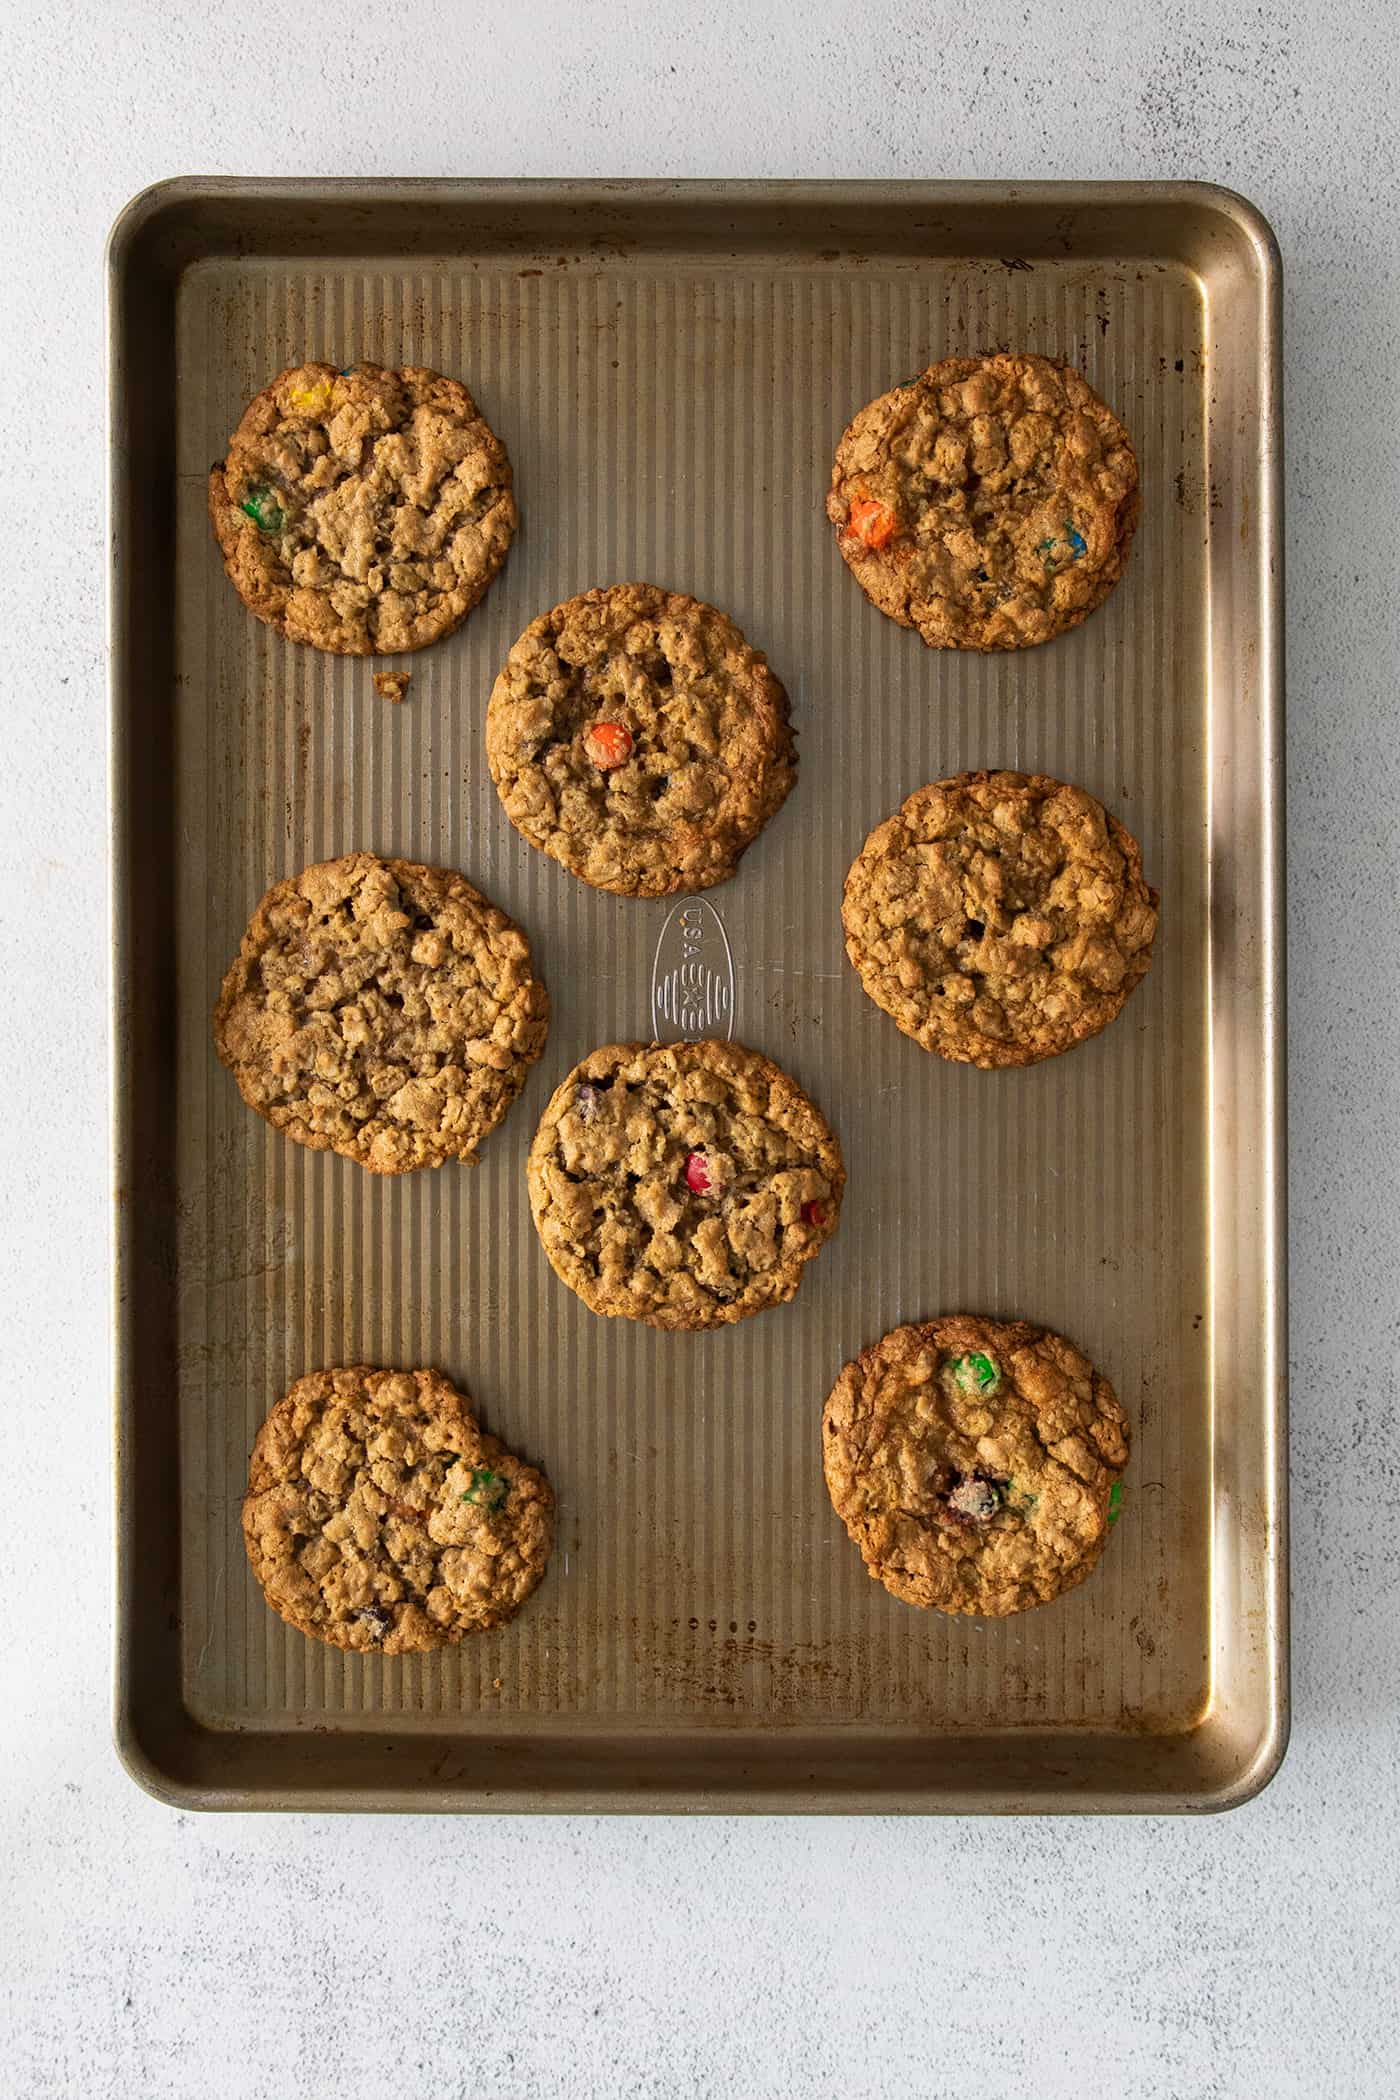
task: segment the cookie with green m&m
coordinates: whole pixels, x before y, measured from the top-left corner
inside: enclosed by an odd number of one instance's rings
[[[914,627],[930,647],[988,651],[1021,648],[1045,641],[1078,624],[1104,600],[1122,573],[1139,512],[1138,467],[1127,429],[1075,368],[1036,354],[948,358],[861,408],[838,444],[827,507],[842,557],[873,604],[902,625]]]
[[[300,1378],[270,1412],[255,1441],[241,1522],[250,1563],[270,1607],[301,1632],[339,1648],[395,1654],[443,1647],[510,1619],[540,1581],[552,1547],[554,1498],[544,1475],[479,1427],[467,1397],[434,1370],[399,1372],[361,1365],[314,1372]]]
[[[250,404],[209,479],[209,512],[228,576],[249,610],[289,638],[336,654],[414,651],[455,630],[482,595],[503,562],[517,523],[509,458],[463,383],[428,369],[310,363],[284,370]]]
[[[1128,1459],[1127,1419],[1108,1380],[1065,1337],[1024,1322],[1004,1322],[961,1314],[896,1328],[845,1366],[827,1401],[823,1421],[823,1460],[830,1498],[872,1576],[905,1602],[950,1613],[1004,1616],[1050,1601],[1092,1572],[1120,1507],[1119,1477]]]
[[[598,889],[639,897],[700,890],[725,880],[794,785],[796,761],[786,693],[762,656],[723,612],[691,597],[639,582],[588,591],[536,618],[512,648],[487,705],[486,740],[489,766],[507,815],[529,842]]]

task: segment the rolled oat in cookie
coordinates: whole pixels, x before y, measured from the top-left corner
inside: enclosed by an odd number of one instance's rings
[[[1087,792],[1046,777],[978,771],[922,787],[870,835],[847,875],[842,909],[847,952],[870,998],[928,1051],[985,1069],[1027,1065],[1070,1049],[1111,1022],[1148,970],[1157,923],[1158,895],[1143,878],[1140,849],[1130,833]]]
[[[786,695],[765,661],[723,613],[690,597],[635,583],[590,591],[537,618],[515,644],[492,692],[487,715],[487,758],[507,815],[526,839],[596,888],[643,897],[703,889],[729,878],[744,851],[787,796],[797,770]]]
[[[1127,1419],[1109,1383],[1065,1337],[1029,1324],[955,1315],[893,1330],[846,1365],[827,1400],[823,1420],[823,1461],[830,1498],[872,1576],[905,1602],[945,1612],[1003,1616],[1048,1602],[1084,1579],[1096,1564],[1117,1511],[1118,1481],[1128,1457]]]
[[[209,479],[209,512],[228,575],[249,610],[289,638],[337,654],[414,651],[453,631],[477,602],[505,559],[517,522],[509,458],[462,383],[421,367],[393,370],[363,363],[342,373],[329,364],[311,363],[283,371],[249,406]]]
[[[242,1521],[249,1562],[271,1608],[301,1632],[340,1648],[394,1654],[440,1648],[510,1619],[543,1576],[552,1545],[554,1497],[544,1476],[478,1427],[467,1397],[432,1369],[407,1372],[353,1366],[309,1373],[271,1410],[254,1443]]]
[[[898,623],[916,628],[928,646],[986,651],[1021,648],[1045,641],[1078,624],[1105,599],[1122,572],[1138,517],[1138,467],[1129,436],[1115,415],[1072,366],[1031,354],[946,359],[860,409],[838,444],[827,507],[842,556],[870,600]]]
[[[479,1140],[504,1116],[545,1044],[549,1011],[546,990],[534,973],[527,936],[455,871],[355,854],[308,868],[271,888],[255,910],[214,1012],[215,1046],[249,1106],[302,1146],[337,1151],[375,1172],[390,1174],[474,1157]]]
[[[595,1051],[568,1075],[548,1104],[530,1151],[527,1176],[534,1222],[554,1271],[593,1311],[669,1329],[697,1330],[729,1324],[793,1296],[804,1268],[836,1230],[845,1178],[838,1142],[815,1106],[790,1078],[763,1056],[730,1042],[703,1042],[611,1045]]]

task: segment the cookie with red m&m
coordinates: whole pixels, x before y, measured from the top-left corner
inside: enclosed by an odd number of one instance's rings
[[[860,409],[838,444],[827,507],[842,556],[872,603],[934,647],[986,651],[1021,648],[1045,641],[1076,625],[1102,602],[1122,573],[1138,514],[1138,468],[1131,440],[1116,415],[1073,367],[1035,354],[946,359]]]
[[[1046,1603],[1083,1580],[1097,1563],[1122,1498],[1118,1479],[1128,1459],[1128,1422],[1110,1384],[1065,1337],[1030,1324],[952,1314],[925,1324],[897,1327],[846,1365],[827,1400],[823,1421],[823,1461],[830,1498],[872,1576],[905,1602],[945,1612],[1003,1616]]]
[[[556,1089],[529,1152],[527,1175],[533,1219],[553,1269],[593,1311],[670,1329],[704,1329],[732,1323],[793,1296],[805,1267],[836,1230],[845,1178],[839,1145],[823,1116],[793,1080],[762,1055],[727,1041],[608,1045],[587,1056]]]
[[[786,694],[762,656],[724,613],[693,598],[631,582],[586,592],[534,620],[514,646],[490,696],[486,730],[488,762],[507,815],[526,839],[597,889],[651,897],[707,888],[732,876],[739,858],[788,795],[795,777],[796,760]]]

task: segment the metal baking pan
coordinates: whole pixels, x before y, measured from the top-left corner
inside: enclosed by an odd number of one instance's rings
[[[1238,197],[1200,185],[234,182],[165,183],[128,206],[110,242],[119,1551],[117,1736],[130,1772],[166,1800],[224,1808],[991,1811],[1211,1809],[1247,1799],[1276,1769],[1286,1736],[1279,263],[1269,227]],[[384,1181],[288,1143],[245,1110],[211,1050],[209,1009],[251,906],[275,877],[359,846],[461,868],[528,929],[554,1004],[547,1053],[479,1164]],[[687,906],[587,891],[515,836],[483,759],[483,707],[508,646],[532,615],[585,586],[632,577],[691,591],[731,612],[790,688],[802,758],[797,789],[728,884]],[[825,1499],[817,1436],[822,1402],[843,1361],[890,1326],[956,1308],[1032,1318],[1069,1333],[1113,1379],[1135,1427],[1124,1518],[1095,1578],[1051,1607],[995,1624],[906,1609],[868,1578]],[[671,1336],[596,1318],[552,1277],[527,1215],[523,1159],[550,1088],[587,1048],[651,1032],[732,1032],[792,1070],[840,1131],[850,1178],[841,1232],[790,1305],[718,1334]],[[1144,515],[1126,577],[1102,611],[1050,646],[992,658],[934,653],[875,612],[843,569],[822,509],[834,443],[856,405],[938,356],[1006,344],[1075,360],[1132,429],[1143,469]],[[375,696],[370,665],[291,646],[247,615],[224,578],[205,517],[205,475],[251,395],[300,357],[428,364],[465,377],[512,453],[524,525],[502,575],[458,635],[414,657],[406,706]],[[1024,1072],[987,1074],[929,1058],[874,1010],[844,959],[838,908],[843,872],[872,825],[927,779],[998,764],[1084,783],[1136,832],[1164,905],[1154,968],[1116,1025],[1073,1053]],[[267,1611],[246,1567],[237,1516],[252,1435],[270,1403],[307,1368],[351,1361],[440,1366],[474,1394],[490,1427],[549,1468],[562,1518],[550,1575],[517,1622],[443,1657],[357,1657],[311,1644]]]

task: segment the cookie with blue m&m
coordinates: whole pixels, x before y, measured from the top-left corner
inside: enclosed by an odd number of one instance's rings
[[[1139,512],[1139,474],[1133,447],[1124,425],[1075,368],[1033,353],[947,358],[861,408],[839,441],[827,505],[842,557],[873,604],[902,625],[914,627],[930,647],[989,651],[1022,648],[1049,640],[1076,625],[1102,603],[1122,573]]]
[[[1096,1565],[1118,1511],[1129,1443],[1127,1418],[1108,1380],[1063,1336],[1031,1324],[957,1314],[894,1329],[845,1366],[827,1401],[823,1419],[823,1463],[830,1498],[872,1577],[905,1602],[945,1612],[1003,1617],[1050,1601],[1083,1580]]]
[[[228,576],[249,610],[290,639],[333,653],[354,655],[415,651],[456,629],[476,604],[505,559],[517,522],[510,461],[462,382],[428,369],[310,363],[282,371],[249,405],[209,480],[209,511]]]
[[[870,834],[847,875],[842,910],[847,952],[870,999],[924,1048],[949,1060],[991,1069],[1028,1065],[1073,1048],[1112,1021],[1148,970],[1157,926],[1158,895],[1144,879],[1140,847],[1128,830],[1083,789],[1045,776],[986,771],[960,775],[922,787]]]

